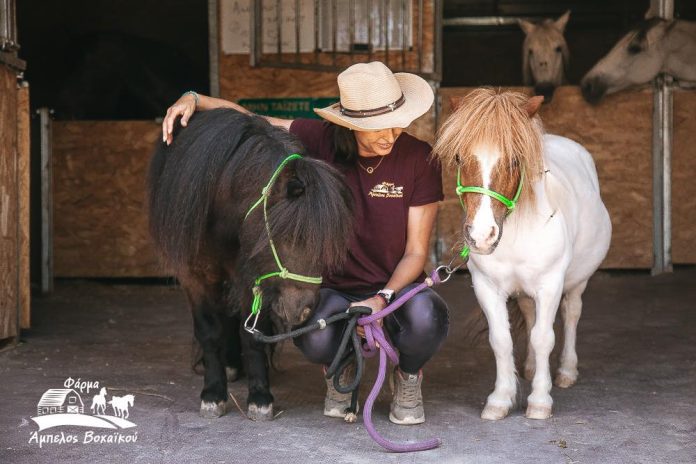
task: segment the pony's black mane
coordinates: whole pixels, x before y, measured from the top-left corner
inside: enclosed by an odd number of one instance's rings
[[[258,197],[277,166],[288,154],[305,152],[297,139],[286,131],[271,125],[263,118],[247,115],[226,108],[195,113],[185,128],[177,127],[172,146],[161,144],[156,151],[151,164],[149,179],[150,230],[170,269],[174,272],[198,264],[207,251],[206,246],[212,239],[212,228],[222,229],[229,238],[238,235],[248,208]],[[276,245],[310,250],[317,262],[335,266],[344,255],[351,226],[350,195],[336,171],[320,161],[304,158],[289,163],[276,182],[269,200],[268,221]],[[262,206],[249,215],[248,221],[256,225],[263,224]],[[261,233],[254,254],[267,245],[268,239],[265,233]]]

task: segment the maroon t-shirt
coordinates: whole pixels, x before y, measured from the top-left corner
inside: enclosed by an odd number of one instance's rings
[[[371,167],[376,168],[371,175],[355,163],[352,167],[337,164],[334,157],[331,125],[320,120],[295,119],[290,127],[290,132],[299,138],[306,148],[309,155],[328,162],[344,173],[346,181],[351,190],[355,204],[355,216],[354,235],[348,250],[348,257],[342,268],[324,277],[324,287],[355,293],[376,291],[384,287],[404,254],[406,245],[408,214],[409,207],[429,204],[443,200],[440,164],[430,158],[431,146],[403,132],[397,139],[390,154],[386,157],[360,158],[360,162],[366,168]]]

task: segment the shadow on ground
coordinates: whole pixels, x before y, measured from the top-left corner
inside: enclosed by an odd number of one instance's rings
[[[439,289],[450,305],[451,329],[442,351],[426,366],[424,388],[427,422],[422,426],[400,427],[386,421],[390,396],[383,391],[374,414],[377,429],[388,437],[404,441],[440,436],[444,445],[433,451],[398,455],[385,452],[369,438],[361,422],[349,424],[322,416],[324,385],[319,367],[305,361],[291,343],[284,346],[281,357],[282,370],[271,375],[277,413],[283,411],[272,423],[253,423],[234,410],[218,420],[204,420],[197,415],[202,379],[190,371],[191,323],[183,294],[175,287],[144,285],[112,285],[78,281],[60,282],[53,296],[34,299],[33,329],[26,333],[20,346],[0,353],[0,463],[289,463],[586,463],[696,463],[696,269],[687,268],[665,276],[651,277],[646,273],[601,272],[595,276],[588,287],[578,338],[580,377],[578,384],[567,391],[553,387],[554,417],[545,421],[527,420],[523,413],[530,384],[520,380],[520,404],[507,419],[494,423],[482,421],[478,416],[495,378],[494,360],[485,336],[476,341],[466,340],[466,320],[477,310],[469,276],[460,274]],[[94,431],[105,437],[138,433],[135,443],[83,443],[86,429],[68,426],[44,430],[37,435],[50,435],[57,443],[36,443],[37,426],[30,418],[37,415],[37,403],[47,389],[63,387],[67,378],[95,381],[108,388],[109,396],[135,395],[128,419],[138,425],[131,429]],[[246,389],[244,380],[230,384],[230,390],[244,408]],[[82,395],[87,413],[97,389]],[[79,438],[77,444],[61,443],[71,433]],[[374,361],[366,379],[374,379]],[[365,381],[361,398],[365,398],[369,385]]]

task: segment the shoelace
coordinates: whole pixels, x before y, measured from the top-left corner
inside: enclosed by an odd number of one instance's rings
[[[398,404],[404,407],[412,408],[417,406],[419,401],[419,390],[418,378],[412,383],[409,374],[409,379],[399,381],[399,385],[396,400]],[[401,375],[397,373],[397,375]]]

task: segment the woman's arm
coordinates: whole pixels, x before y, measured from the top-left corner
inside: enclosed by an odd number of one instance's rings
[[[431,234],[434,224],[438,209],[438,203],[431,203],[426,205],[409,207],[408,217],[406,250],[404,254],[386,285],[386,288],[391,289],[397,292],[413,282],[422,274],[427,260]],[[369,306],[374,313],[380,311],[386,307],[386,303],[382,297],[376,295],[364,301],[354,303],[350,306]]]
[[[199,94],[185,93],[169,108],[162,123],[163,141],[169,145],[172,141],[172,135],[174,124],[177,118],[181,115],[181,125],[186,126],[190,118],[196,110],[203,111],[218,108],[230,108],[246,114],[252,114],[251,112],[236,103],[222,99]],[[276,118],[267,116],[261,116],[266,119],[273,125],[289,130],[292,120]]]
[[[428,258],[431,234],[435,221],[438,209],[438,203],[425,204],[427,205],[409,207],[406,250],[386,286],[386,288],[391,289],[397,292],[413,282],[423,273],[426,262]]]

